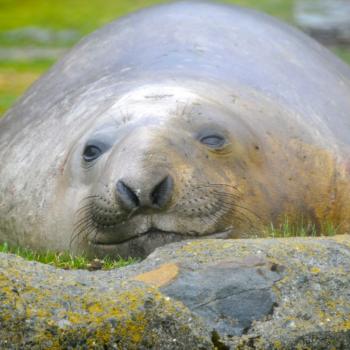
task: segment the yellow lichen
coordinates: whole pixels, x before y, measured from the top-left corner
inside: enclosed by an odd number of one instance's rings
[[[311,273],[314,274],[319,274],[320,272],[320,268],[316,267],[312,267],[310,270]]]
[[[90,305],[89,304],[88,309],[87,307],[89,313],[94,313],[92,314],[101,313],[104,311],[101,306],[101,305],[97,303],[94,303]]]
[[[152,285],[156,287],[160,287],[165,285],[167,284],[174,279],[175,279],[179,272],[179,267],[175,264],[164,264],[159,267],[158,268],[139,275],[133,278],[134,280],[141,281],[147,284]]]
[[[274,349],[279,350],[283,349],[283,345],[282,345],[281,341],[277,340],[274,342]]]

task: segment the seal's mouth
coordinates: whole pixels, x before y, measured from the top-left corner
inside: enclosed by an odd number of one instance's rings
[[[228,238],[232,232],[231,228],[224,231],[207,233],[193,232],[180,232],[166,231],[159,229],[151,228],[140,232],[131,234],[130,232],[121,230],[119,236],[116,231],[107,233],[103,232],[97,233],[94,237],[88,240],[89,250],[94,256],[101,257],[106,257],[104,256],[128,258],[131,257],[145,258],[157,248],[172,243],[188,240],[216,238]]]
[[[165,239],[169,242],[173,242],[182,240],[191,239],[210,238],[223,239],[228,238],[231,232],[230,229],[225,231],[202,234],[196,232],[188,233],[177,232],[165,231],[153,228],[146,231],[138,233],[130,237],[120,240],[106,241],[97,237],[89,241],[90,245],[105,247],[111,247],[121,245],[125,243],[136,241],[142,239],[146,237],[149,239]]]

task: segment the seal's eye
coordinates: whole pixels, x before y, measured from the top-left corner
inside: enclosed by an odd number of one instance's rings
[[[223,147],[225,145],[226,141],[224,137],[220,135],[209,135],[201,138],[200,141],[203,144],[211,148],[216,149]]]
[[[101,149],[98,147],[94,145],[87,145],[84,150],[83,155],[83,157],[86,162],[90,162],[98,158],[102,153]]]

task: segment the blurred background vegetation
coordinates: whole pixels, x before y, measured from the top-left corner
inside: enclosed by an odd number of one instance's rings
[[[83,36],[91,32],[97,28],[121,16],[141,8],[166,1],[156,0],[13,0],[0,0],[0,116],[30,84],[52,65],[65,50],[73,45]],[[233,0],[224,2],[237,4],[257,9],[278,17],[290,23],[294,23],[293,12],[294,0]],[[333,50],[342,58],[350,63],[350,48],[334,47]]]

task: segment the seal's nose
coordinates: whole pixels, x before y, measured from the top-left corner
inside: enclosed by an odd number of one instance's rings
[[[127,209],[131,210],[137,208],[153,208],[160,209],[164,208],[169,201],[173,190],[173,181],[172,176],[168,175],[159,182],[152,186],[146,186],[150,189],[142,188],[135,190],[129,185],[126,180],[119,180],[116,185],[116,191],[117,197],[121,204]]]

